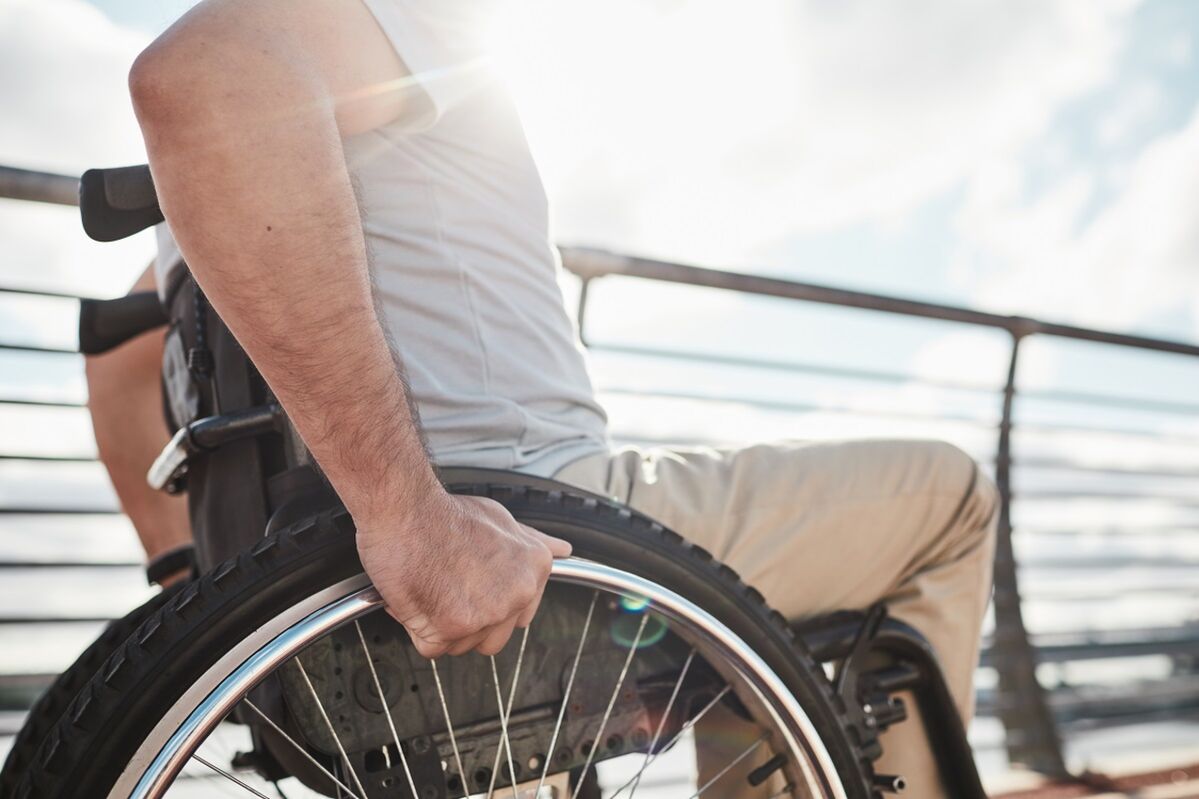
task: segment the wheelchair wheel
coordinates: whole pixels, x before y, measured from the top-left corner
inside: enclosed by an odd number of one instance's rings
[[[343,509],[331,509],[276,533],[188,586],[142,624],[93,676],[46,737],[16,797],[146,797],[208,795],[214,787],[232,796],[282,795],[446,798],[471,796],[573,799],[591,796],[726,796],[731,784],[760,796],[871,798],[870,760],[856,745],[826,680],[778,616],[730,570],[648,519],[614,504],[558,491],[490,484],[453,488],[498,500],[523,522],[572,542],[576,558],[557,563],[537,619],[499,655],[422,660],[385,612],[356,559],[352,522]],[[756,731],[747,745],[695,770],[690,746],[705,751],[700,731],[720,712]],[[229,736],[248,738],[252,752],[229,756]]]
[[[21,777],[28,768],[41,742],[70,702],[101,666],[134,631],[151,615],[162,607],[183,587],[180,583],[162,591],[123,617],[108,624],[100,636],[88,646],[70,667],[61,673],[31,707],[21,728],[15,738],[0,772],[0,797],[12,796]]]

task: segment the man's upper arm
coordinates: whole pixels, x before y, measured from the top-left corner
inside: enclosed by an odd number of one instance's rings
[[[267,59],[283,65],[293,78],[310,81],[314,104],[332,107],[342,137],[371,130],[399,118],[409,105],[422,99],[411,87],[406,68],[368,8],[357,0],[204,0],[182,17],[147,48],[136,61],[130,75],[131,90],[138,105],[187,101],[180,94],[210,88],[222,93],[239,90],[260,91],[270,71],[257,68]],[[296,108],[297,123],[314,109]]]

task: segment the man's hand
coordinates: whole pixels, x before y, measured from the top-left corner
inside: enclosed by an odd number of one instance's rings
[[[389,613],[406,628],[419,653],[426,658],[461,654],[474,650],[489,656],[500,652],[516,628],[527,627],[537,611],[554,558],[570,556],[571,544],[518,523],[502,505],[482,497],[449,495],[439,490],[431,493],[418,507],[401,507],[392,519],[358,520],[357,544],[363,565],[385,602]]]

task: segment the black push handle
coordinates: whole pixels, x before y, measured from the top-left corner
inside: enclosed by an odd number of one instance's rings
[[[156,291],[134,293],[124,297],[108,300],[94,300],[86,299],[81,301],[79,328],[79,351],[87,356],[104,353],[145,332],[165,324],[169,321]]]
[[[163,221],[153,181],[147,164],[125,167],[87,170],[80,179],[80,208],[83,227],[88,236],[97,241],[108,242],[125,238]]]

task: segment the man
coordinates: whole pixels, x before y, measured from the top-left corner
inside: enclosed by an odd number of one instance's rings
[[[510,101],[488,66],[480,39],[483,12],[477,0],[205,0],[153,43],[136,61],[129,80],[162,207],[179,248],[207,297],[262,373],[355,520],[363,565],[423,656],[497,651],[536,611],[553,558],[569,555],[569,545],[517,523],[502,507],[485,499],[450,496],[439,486],[425,451],[413,401],[434,460],[441,464],[495,466],[551,477],[625,501],[707,548],[763,592],[773,606],[792,618],[887,600],[893,613],[928,634],[941,657],[963,715],[968,718],[993,546],[995,492],[967,455],[938,443],[771,444],[731,451],[697,450],[609,451],[605,422],[557,288],[544,192]],[[156,412],[161,341],[149,336],[88,365],[91,402],[101,454],[151,557],[189,539],[185,514],[178,500],[152,494],[140,480],[163,438]],[[912,734],[887,742],[889,768],[908,774],[918,795],[932,795],[929,755]],[[160,258],[159,284],[171,280],[174,258]],[[389,340],[393,340],[410,381],[396,368]]]

